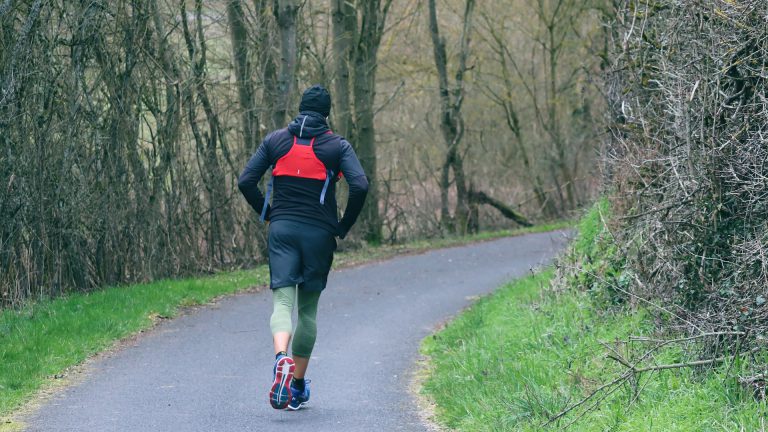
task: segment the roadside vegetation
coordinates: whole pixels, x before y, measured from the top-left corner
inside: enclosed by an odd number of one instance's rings
[[[80,293],[57,299],[30,304],[20,310],[5,310],[0,312],[0,416],[8,413],[48,382],[65,376],[66,369],[82,362],[92,355],[109,348],[117,341],[154,325],[157,321],[175,316],[182,308],[206,303],[217,297],[267,283],[269,273],[265,265],[252,270],[232,272],[197,279],[167,280],[127,287],[114,287],[91,293]]]
[[[767,406],[737,379],[746,365],[737,358],[691,368],[696,339],[686,344],[657,344],[659,313],[646,304],[625,301],[619,290],[625,282],[624,260],[618,253],[605,223],[609,211],[607,201],[601,201],[580,221],[578,237],[556,269],[549,268],[506,285],[493,295],[482,299],[442,330],[424,341],[423,350],[429,358],[429,375],[422,389],[437,405],[437,420],[445,426],[461,431],[502,430],[534,431],[564,428],[575,431],[763,431]]]
[[[765,136],[768,131],[768,73],[768,30],[765,25],[768,3],[763,0],[682,2],[663,0],[650,5],[640,1],[619,2],[608,26],[612,33],[608,56],[612,64],[604,78],[605,93],[610,95],[609,130],[605,144],[604,160],[606,192],[616,214],[609,224],[625,268],[613,295],[622,302],[650,302],[657,306],[650,309],[662,330],[695,340],[695,356],[700,361],[735,358],[749,369],[738,373],[743,385],[765,398],[767,364],[761,353],[767,351],[768,319],[767,283],[768,227],[768,149]]]
[[[120,287],[113,287],[88,293],[76,293],[63,297],[31,303],[20,309],[8,309],[0,311],[0,420],[20,406],[38,390],[67,377],[67,369],[80,364],[91,356],[113,347],[116,342],[150,328],[158,322],[175,316],[186,308],[209,303],[218,297],[266,286],[269,282],[268,267],[263,265],[253,269],[222,273],[210,276],[173,280],[166,280]],[[521,234],[554,230],[572,226],[568,221],[528,228],[479,233],[471,236],[455,237],[376,247],[366,247],[337,254],[335,267],[347,267],[410,253],[419,253],[433,248],[455,246],[468,243]]]

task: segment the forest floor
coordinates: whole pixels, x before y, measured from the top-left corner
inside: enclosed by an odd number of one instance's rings
[[[34,303],[21,310],[8,310],[0,312],[0,336],[3,340],[0,350],[0,418],[7,415],[7,420],[0,420],[0,429],[18,429],[19,424],[10,419],[26,402],[35,400],[34,394],[51,393],[73,381],[72,377],[80,374],[76,367],[99,352],[111,353],[138,340],[136,335],[185,311],[235,293],[257,293],[268,281],[268,268],[262,266],[251,270],[223,273],[208,277],[161,281],[125,287],[111,288],[87,294],[76,294],[53,300]],[[564,223],[524,230],[483,233],[475,236],[416,242],[405,245],[367,248],[337,255],[336,268],[350,268],[364,263],[405,255],[412,255],[438,247],[454,246],[537,231],[547,231],[568,225]]]

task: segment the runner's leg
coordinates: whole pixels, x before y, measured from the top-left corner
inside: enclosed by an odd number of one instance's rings
[[[275,353],[283,352],[287,352],[292,332],[292,312],[296,298],[296,287],[291,286],[272,290],[273,296],[273,312],[271,316],[270,323],[271,330],[273,337],[273,342]]]
[[[317,323],[316,319],[317,313],[318,303],[321,292],[317,291],[312,291],[298,290],[298,321],[292,347],[292,351],[296,366],[294,377],[300,379],[304,378],[315,342],[317,331]]]
[[[302,282],[301,267],[301,259],[300,238],[296,234],[301,232],[295,228],[295,223],[288,221],[276,221],[269,224],[269,237],[268,246],[269,250],[270,286],[273,292],[273,312],[270,322],[275,352],[287,351],[291,339],[292,327],[291,318],[296,298],[296,285]]]

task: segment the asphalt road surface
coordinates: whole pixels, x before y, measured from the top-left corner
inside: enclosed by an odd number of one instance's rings
[[[269,291],[233,296],[164,324],[115,353],[101,358],[91,366],[84,381],[59,392],[25,420],[29,431],[302,431],[423,431],[428,429],[418,414],[418,407],[409,389],[421,340],[441,323],[471,303],[474,296],[491,292],[494,288],[547,262],[566,244],[566,232],[556,232],[509,238],[404,257],[333,272],[321,298],[318,316],[318,337],[307,377],[312,380],[310,405],[296,413],[271,409],[267,397],[272,378],[273,356],[269,328],[271,297]]]

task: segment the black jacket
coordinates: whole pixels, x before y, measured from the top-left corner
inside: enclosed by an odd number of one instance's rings
[[[328,188],[324,205],[320,203],[320,195],[325,181],[287,176],[276,176],[274,180],[272,205],[268,206],[265,218],[270,221],[283,220],[293,220],[321,227],[338,236],[343,238],[355,222],[363,206],[368,189],[368,181],[357,157],[349,142],[338,135],[327,133],[329,129],[325,119],[322,115],[311,111],[302,111],[286,128],[275,131],[267,136],[250,160],[239,178],[238,186],[245,198],[257,213],[261,213],[264,203],[264,196],[257,186],[269,167],[273,167],[278,160],[288,153],[293,144],[293,137],[308,138],[315,137],[313,148],[315,155],[329,169],[336,173],[341,172],[349,185],[349,194],[346,209],[340,222],[337,218],[337,205],[335,197],[335,182],[331,182]]]

